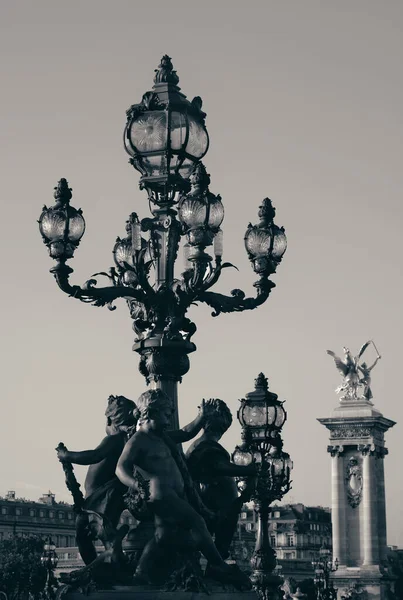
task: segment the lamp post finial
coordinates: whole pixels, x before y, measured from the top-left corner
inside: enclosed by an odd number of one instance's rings
[[[166,83],[176,85],[179,83],[179,78],[176,72],[173,68],[171,57],[167,55],[163,55],[163,56],[157,69],[155,69],[154,83],[157,84],[162,83]]]

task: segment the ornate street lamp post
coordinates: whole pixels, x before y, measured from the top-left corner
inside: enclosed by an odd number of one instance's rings
[[[72,285],[68,278],[74,270],[65,263],[71,259],[85,231],[85,222],[81,211],[70,206],[72,192],[65,178],[61,179],[55,189],[56,204],[48,209],[45,205],[39,220],[40,232],[56,264],[51,270],[61,291],[84,302],[114,309],[113,302],[120,297],[126,300],[136,336],[133,348],[140,356],[139,369],[150,386],[162,388],[175,402],[174,427],[178,425],[177,400],[177,384],[189,369],[189,354],[196,349],[191,339],[197,327],[185,316],[189,306],[196,302],[204,302],[213,308],[213,316],[226,312],[237,312],[253,309],[266,301],[274,284],[269,278],[276,270],[286,249],[286,237],[283,229],[274,224],[275,209],[267,197],[259,209],[259,224],[248,226],[245,236],[245,246],[254,271],[259,277],[255,284],[256,296],[248,297],[239,289],[233,290],[229,296],[208,291],[219,279],[222,269],[233,265],[222,262],[223,238],[221,226],[225,214],[221,198],[209,191],[210,177],[201,161],[208,149],[209,141],[201,99],[197,97],[190,102],[180,91],[178,77],[168,56],[164,56],[155,72],[153,90],[144,94],[140,103],[132,105],[127,112],[127,122],[124,133],[124,144],[134,168],[141,173],[140,188],[146,190],[151,211],[151,217],[140,219],[135,212],[131,214],[126,224],[126,238],[118,238],[113,250],[114,266],[107,272],[95,274],[106,276],[110,283],[105,287],[98,287],[96,279],[90,279],[82,286]],[[184,248],[186,269],[179,277],[174,270],[181,239],[186,242]],[[205,250],[213,245],[214,260]]]
[[[320,549],[318,554],[312,554],[312,565],[315,571],[314,581],[317,597],[318,600],[335,600],[337,597],[337,589],[335,588],[330,580],[330,574],[338,569],[338,559],[336,558],[334,562],[332,560],[331,551],[323,545]]]
[[[44,591],[44,595],[47,600],[53,600],[56,596],[55,590],[57,589],[57,581],[54,574],[54,570],[56,569],[58,562],[58,558],[56,552],[56,547],[52,540],[49,537],[44,544],[43,553],[41,559],[42,564],[46,569],[47,574],[45,586]]]
[[[267,378],[261,372],[255,382],[255,390],[247,394],[245,398],[241,400],[241,405],[238,411],[238,418],[242,427],[242,445],[236,448],[232,458],[236,465],[247,465],[255,462],[258,467],[256,488],[252,496],[254,503],[254,508],[258,516],[258,529],[255,549],[251,561],[253,571],[251,578],[255,590],[261,600],[276,600],[283,597],[279,588],[284,580],[273,572],[276,567],[276,554],[270,545],[268,524],[270,504],[276,500],[281,500],[291,487],[290,475],[293,465],[289,455],[282,450],[283,444],[280,434],[286,419],[286,413],[283,407],[283,402],[279,401],[277,395],[269,391]]]

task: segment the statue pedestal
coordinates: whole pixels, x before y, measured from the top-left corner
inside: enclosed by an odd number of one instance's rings
[[[149,586],[115,586],[110,590],[102,590],[91,592],[89,596],[89,600],[133,600],[134,597],[137,600],[235,600],[239,598],[241,600],[256,600],[259,598],[253,590],[243,592],[235,590],[224,589],[218,586],[209,586],[210,596],[203,592],[175,591],[169,592],[157,587]],[[78,591],[63,594],[63,600],[83,600],[83,595]]]

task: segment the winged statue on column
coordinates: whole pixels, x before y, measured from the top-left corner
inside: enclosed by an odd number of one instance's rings
[[[342,400],[356,400],[363,399],[370,401],[373,396],[371,389],[371,372],[381,357],[373,341],[369,339],[360,349],[355,357],[348,348],[343,346],[344,357],[340,358],[332,350],[327,350],[327,354],[333,357],[336,367],[343,377],[343,383],[335,390],[337,394],[344,394],[339,398]],[[365,361],[360,362],[364,353],[372,343],[377,355],[377,357],[370,367]]]

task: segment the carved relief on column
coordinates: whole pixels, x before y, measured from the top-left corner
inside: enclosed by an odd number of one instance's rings
[[[347,494],[347,499],[349,504],[352,508],[356,508],[360,504],[362,497],[363,485],[362,468],[357,458],[355,457],[351,457],[348,462],[346,469],[345,478]]]

